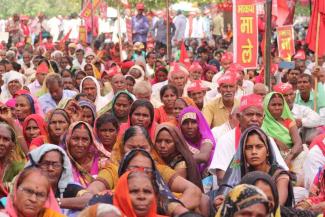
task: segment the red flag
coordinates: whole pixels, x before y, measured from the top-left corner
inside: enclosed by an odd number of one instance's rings
[[[321,56],[325,54],[325,43],[322,43],[318,41],[316,41],[317,36],[317,26],[318,14],[320,14],[319,37],[320,40],[324,38],[325,36],[325,5],[324,0],[315,0],[314,3],[312,13],[306,38],[306,42],[308,45],[309,49],[315,51],[316,53],[316,43],[318,43],[318,56]]]
[[[184,42],[183,40],[182,43],[180,50],[180,57],[179,62],[184,64],[184,66],[188,69],[191,65],[190,61],[189,60],[188,56]]]
[[[276,17],[277,17],[276,22],[277,26],[281,26],[284,25],[288,17],[290,12],[289,9],[288,5],[286,0],[276,0],[272,1],[272,15]]]
[[[63,45],[69,38],[69,36],[72,30],[72,27],[67,34],[60,40],[59,45],[62,46],[63,46]]]

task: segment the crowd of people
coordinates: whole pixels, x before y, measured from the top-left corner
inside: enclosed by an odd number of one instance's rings
[[[188,21],[181,11],[177,13],[170,25],[172,37],[172,58],[166,55],[166,21],[172,19],[162,16],[154,25],[144,12],[144,4],[137,3],[137,13],[132,18],[132,44],[127,39],[120,44],[100,35],[90,34],[93,38],[87,43],[61,36],[57,39],[44,28],[41,14],[36,23],[40,31],[27,35],[24,31],[28,26],[28,17],[15,15],[7,22],[8,42],[2,42],[0,49],[1,94],[0,99],[0,216],[19,217],[102,216],[125,217],[151,217],[168,216],[191,217],[239,217],[243,216],[266,217],[289,217],[322,216],[325,208],[325,56],[319,56],[316,62],[313,53],[304,46],[301,40],[296,40],[297,52],[293,57],[294,67],[282,69],[276,48],[272,50],[272,84],[268,88],[264,83],[264,66],[262,62],[257,69],[245,69],[233,61],[231,33],[226,35],[221,12],[214,14],[206,34],[200,30],[204,37],[191,35],[185,44],[185,30],[180,34],[180,27],[185,27]],[[184,49],[187,58],[184,62]]]

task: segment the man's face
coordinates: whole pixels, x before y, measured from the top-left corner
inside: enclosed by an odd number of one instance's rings
[[[241,130],[244,130],[248,128],[248,127],[255,126],[261,127],[264,117],[264,113],[263,108],[259,107],[252,106],[247,108],[240,113],[238,115],[238,119],[240,123]]]
[[[29,64],[31,60],[31,57],[29,53],[24,53],[23,56],[23,61],[25,64]]]
[[[171,83],[177,87],[178,88],[184,88],[184,87],[186,83],[186,76],[183,74],[181,73],[177,73],[171,76]]]
[[[221,84],[218,89],[221,95],[223,100],[225,101],[229,101],[234,100],[235,93],[237,88],[236,84]]]
[[[53,99],[58,102],[62,99],[63,93],[63,86],[61,86],[57,83],[59,82],[54,82],[56,83],[53,83],[48,86],[49,92]]]
[[[76,53],[76,56],[79,61],[81,61],[84,57],[84,52],[82,50],[78,50]]]
[[[207,52],[203,52],[202,54],[201,52],[201,59],[205,61],[209,60],[208,59],[208,53]]]
[[[156,55],[154,54],[150,54],[150,55],[147,59],[147,63],[151,66],[153,66],[156,60]]]
[[[298,78],[298,80],[297,87],[301,94],[302,93],[310,93],[311,87],[311,83],[310,83],[308,78],[306,77],[302,77]]]
[[[205,91],[203,90],[199,90],[197,91],[192,91],[188,92],[189,97],[192,98],[196,105],[203,105],[204,98],[205,94]]]
[[[300,73],[300,71],[296,70],[291,70],[288,74],[288,80],[290,84],[297,84],[297,80],[298,76]]]
[[[221,64],[225,72],[228,68],[229,68],[232,63],[232,61],[224,60],[226,61],[221,62]]]
[[[294,89],[289,89],[291,90],[286,91],[286,93],[283,93],[283,95],[286,101],[289,106],[290,109],[292,109],[295,99],[295,94],[293,90]]]

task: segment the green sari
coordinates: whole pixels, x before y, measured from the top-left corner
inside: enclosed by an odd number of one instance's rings
[[[262,126],[262,128],[267,135],[282,142],[283,143],[289,148],[291,148],[293,143],[292,139],[289,132],[289,129],[275,119],[271,114],[268,108],[269,103],[272,97],[276,92],[271,92],[265,96],[263,104],[265,115]],[[280,94],[283,100],[284,104],[283,110],[282,113],[281,118],[285,120],[290,118],[293,122],[295,120],[288,105],[285,100],[281,93]]]

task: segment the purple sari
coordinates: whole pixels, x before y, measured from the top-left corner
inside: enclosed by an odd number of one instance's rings
[[[200,150],[202,144],[206,142],[208,142],[212,143],[212,149],[209,158],[208,162],[199,164],[198,166],[199,170],[201,173],[207,168],[208,168],[212,160],[216,144],[216,143],[210,128],[206,120],[201,112],[197,108],[190,106],[185,108],[180,112],[178,119],[179,127],[180,129],[181,127],[182,120],[185,115],[192,115],[189,113],[195,114],[196,120],[198,124],[198,129],[201,136],[199,142],[195,143],[192,142],[185,138],[185,139],[189,145],[190,150],[196,149],[196,152]]]

